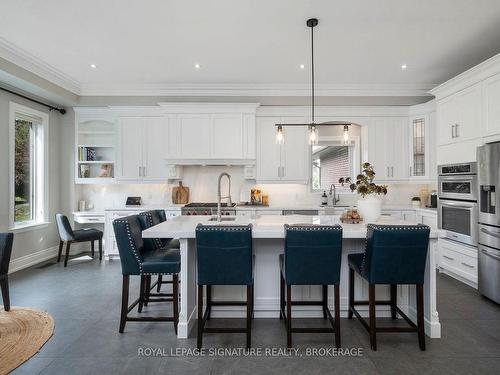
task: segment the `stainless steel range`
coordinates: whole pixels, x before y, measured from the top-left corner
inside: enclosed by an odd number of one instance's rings
[[[477,225],[478,215],[477,192],[477,165],[475,162],[439,166],[438,169],[439,174],[438,179],[438,222],[439,228],[446,231],[446,238],[469,245],[476,246],[478,242],[478,230]]]
[[[187,204],[181,208],[182,215],[217,215],[217,203],[211,203],[213,202],[206,203],[202,203],[196,202]],[[221,215],[236,215],[236,210],[234,209],[235,203],[231,203],[229,206],[227,203],[221,203]]]

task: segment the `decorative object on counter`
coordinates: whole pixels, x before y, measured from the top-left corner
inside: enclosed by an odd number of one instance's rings
[[[363,220],[359,213],[357,209],[346,209],[342,215],[341,218],[341,222],[344,223],[353,224],[357,224],[359,223]]]
[[[184,187],[182,181],[179,181],[179,186],[177,187],[173,187],[172,190],[172,203],[177,204],[187,204],[189,201],[189,187]]]
[[[126,202],[126,206],[138,206],[142,205],[142,201],[141,197],[127,197]]]
[[[256,205],[261,205],[262,203],[262,194],[261,190],[256,188],[252,188],[251,191],[251,204]]]
[[[420,208],[421,206],[421,201],[420,197],[414,197],[410,200],[412,201],[412,206],[415,208]]]
[[[326,192],[325,190],[322,196],[322,205],[326,206],[327,204],[328,206],[328,197],[326,193]]]
[[[85,211],[86,209],[86,201],[84,200],[80,200],[78,203],[78,210],[81,211]]]
[[[376,174],[372,166],[368,161],[362,164],[362,173],[357,175],[355,183],[350,177],[343,177],[339,179],[339,183],[343,186],[348,183],[351,191],[356,191],[362,198],[358,199],[357,206],[359,212],[366,222],[375,222],[380,218],[382,201],[374,195],[387,195],[387,185],[378,185],[373,182]]]
[[[269,195],[267,194],[262,194],[262,205],[265,206],[269,206]]]
[[[420,202],[420,207],[423,208],[427,207],[429,203],[429,191],[427,188],[423,187],[424,188],[421,188],[419,192]]]

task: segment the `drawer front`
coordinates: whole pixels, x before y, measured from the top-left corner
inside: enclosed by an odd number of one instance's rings
[[[473,282],[477,283],[478,273],[478,265],[477,256],[465,254],[456,250],[451,246],[441,245],[439,248],[439,265],[443,268]]]

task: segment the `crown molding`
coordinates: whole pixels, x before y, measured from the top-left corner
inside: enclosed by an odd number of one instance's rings
[[[315,118],[320,122],[322,117],[327,117],[332,118],[337,117],[341,118],[366,117],[404,117],[408,116],[409,106],[319,106],[315,108]],[[257,117],[304,117],[309,118],[311,109],[310,106],[260,106],[257,111]]]
[[[444,98],[461,90],[471,86],[496,74],[500,73],[500,53],[492,57],[477,65],[458,75],[430,90],[429,93],[433,95],[438,99]]]
[[[51,65],[46,63],[41,59],[30,53],[14,45],[3,38],[0,37],[0,56],[6,60],[59,86],[79,96],[81,87],[80,83],[75,79],[67,75]]]
[[[182,97],[186,96],[205,97],[259,97],[276,96],[280,97],[287,96],[311,96],[310,86],[306,84],[183,84],[177,83],[173,84],[81,84],[80,96],[164,96]],[[316,96],[411,96],[430,96],[429,91],[435,84],[317,84],[315,88]]]

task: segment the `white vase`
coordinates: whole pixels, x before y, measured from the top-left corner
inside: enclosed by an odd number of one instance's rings
[[[381,215],[381,210],[382,200],[374,196],[369,196],[364,197],[358,200],[357,205],[358,211],[360,215],[365,223],[372,223],[377,222]]]

